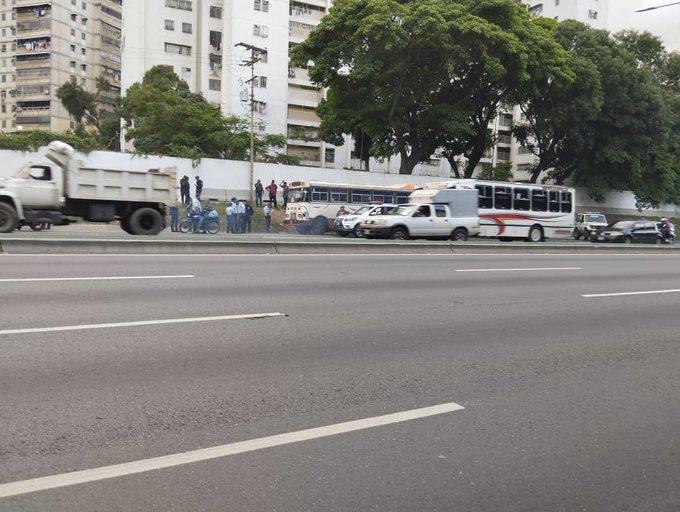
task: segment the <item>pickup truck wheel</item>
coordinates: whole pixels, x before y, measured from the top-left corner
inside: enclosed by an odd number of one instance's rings
[[[456,241],[467,241],[468,237],[468,235],[467,231],[463,228],[456,228],[452,234],[451,239],[451,240]]]
[[[361,227],[360,223],[357,223],[353,230],[353,233],[356,238],[361,238],[364,236]]]
[[[161,214],[156,210],[146,207],[135,210],[130,216],[128,222],[131,233],[135,235],[158,235],[163,228],[163,219]]]
[[[576,228],[573,232],[573,237],[575,240],[579,240],[581,238],[581,234],[580,233]]]
[[[327,218],[323,216],[318,216],[313,222],[311,227],[311,231],[310,231],[312,235],[322,235],[328,231],[328,223]]]
[[[0,233],[8,233],[13,231],[17,227],[18,217],[16,211],[12,206],[6,203],[0,203]]]
[[[409,237],[408,233],[406,229],[402,227],[397,227],[392,230],[390,237],[391,239],[400,240],[407,240]]]

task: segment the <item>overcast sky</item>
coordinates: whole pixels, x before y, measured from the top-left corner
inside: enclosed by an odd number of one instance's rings
[[[649,31],[661,38],[669,50],[680,51],[680,4],[642,13],[634,12],[639,9],[671,3],[677,0],[609,0],[609,31],[614,32],[626,29],[633,29],[639,31]]]

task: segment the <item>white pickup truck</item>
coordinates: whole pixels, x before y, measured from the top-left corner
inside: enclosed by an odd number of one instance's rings
[[[49,144],[46,155],[50,162],[42,163],[27,162],[13,177],[0,179],[0,233],[12,232],[19,222],[36,223],[67,224],[71,216],[94,222],[107,222],[119,219],[122,230],[134,235],[157,235],[165,226],[166,205],[176,201],[176,168],[172,167],[145,171],[136,171],[85,167],[83,163],[73,158],[74,150],[67,144],[55,141]]]
[[[360,226],[366,238],[385,238],[398,239],[421,238],[437,238],[464,241],[469,237],[478,235],[480,231],[480,225],[478,213],[478,190],[460,189],[445,189],[441,190],[417,190],[410,194],[409,203],[400,206],[390,214],[372,217],[365,220]]]

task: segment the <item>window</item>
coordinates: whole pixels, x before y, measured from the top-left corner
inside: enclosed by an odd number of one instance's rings
[[[434,205],[435,211],[436,218],[437,217],[443,218],[446,217],[446,210],[444,206],[442,205]]]
[[[218,91],[221,89],[221,80],[213,79],[209,79],[209,90]]]
[[[371,192],[367,190],[351,190],[351,203],[361,203],[366,204],[371,202]]]
[[[86,55],[86,48],[81,48],[81,55],[84,55],[82,56]]]
[[[83,1],[81,7],[82,5],[82,9],[85,10],[86,10],[87,4],[85,1]]]
[[[548,202],[550,212],[560,212],[560,204],[559,197],[560,193],[557,191],[550,191],[549,194],[549,204]]]
[[[530,204],[529,189],[523,188],[515,188],[513,192],[514,196],[514,209],[524,211],[528,211],[530,208]]]
[[[590,11],[589,9],[588,14],[589,19],[593,19],[596,20],[598,19],[598,15],[597,11],[591,10]]]
[[[191,34],[192,32],[192,27],[191,23],[182,23],[182,32],[184,33]]]
[[[311,201],[317,201],[328,202],[329,190],[328,188],[313,187],[311,195]]]
[[[561,192],[561,212],[564,213],[571,213],[572,209],[572,194],[569,192]]]
[[[73,27],[70,32],[71,32],[71,36],[74,37],[75,37],[76,33],[76,31]]]
[[[330,198],[331,202],[342,203],[346,203],[350,201],[348,201],[349,195],[349,191],[346,189],[330,189]]]
[[[181,10],[192,11],[192,0],[165,0],[165,6],[171,8],[179,9]]]
[[[260,62],[263,63],[267,63],[268,59],[268,52],[266,51],[259,53]]]
[[[175,21],[166,19],[165,22],[165,30],[170,31],[174,31],[174,22]]]
[[[86,72],[87,68],[87,65],[85,64],[81,64],[81,70],[82,72]]]
[[[546,191],[542,190],[532,190],[532,202],[531,206],[533,211],[543,212],[547,211],[547,195]]]
[[[77,18],[77,15],[75,14],[71,14],[70,17],[71,17],[71,21],[75,22]]]
[[[429,205],[420,205],[413,214],[412,216],[415,217],[430,217],[431,215],[431,211]]]
[[[253,24],[253,35],[258,36],[263,38],[267,38],[268,36],[268,28],[267,26],[255,24],[254,26]]]
[[[75,53],[76,49],[76,45],[72,44],[71,43],[70,48],[71,53]]]
[[[81,33],[81,40],[85,40],[86,39],[86,35],[83,31],[83,33]]]
[[[85,17],[81,18],[81,24],[85,26],[87,23],[87,18],[83,18]]]
[[[258,11],[267,12],[269,12],[269,0],[254,0],[254,9]]]
[[[255,86],[262,88],[266,88],[267,86],[267,77],[261,76],[259,77],[257,77],[256,80]]]
[[[394,193],[390,192],[382,191],[375,191],[373,194],[373,201],[377,202],[390,203],[394,203]],[[329,161],[328,157],[329,151],[333,151],[333,157],[335,153],[335,149],[326,149],[326,161],[332,164],[333,160]]]
[[[511,209],[512,205],[512,190],[510,187],[500,186],[496,186],[494,192],[494,204],[496,209]]]
[[[189,46],[170,43],[165,43],[165,52],[168,53],[184,55],[191,55],[191,47]]]
[[[209,14],[211,18],[222,19],[222,7],[210,6],[209,13]]]
[[[493,208],[493,187],[489,185],[477,185],[474,187],[478,190],[479,208],[485,209],[489,209]]]

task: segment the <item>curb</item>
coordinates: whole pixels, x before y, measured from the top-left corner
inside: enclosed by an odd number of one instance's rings
[[[47,240],[8,239],[0,241],[0,254],[235,254],[268,254],[277,255],[312,254],[449,254],[516,253],[537,254],[564,253],[631,253],[667,251],[672,248],[665,246],[641,246],[593,244],[529,244],[515,245],[511,243],[503,243],[391,242],[381,242],[365,241],[355,243],[287,241],[208,241],[202,242],[174,240],[155,240],[55,239]]]

